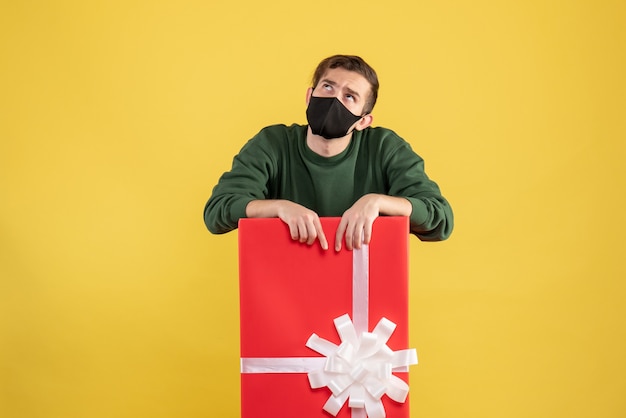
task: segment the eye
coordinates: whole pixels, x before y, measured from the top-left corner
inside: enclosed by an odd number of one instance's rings
[[[328,84],[324,84],[323,83],[322,88],[327,91],[331,91],[332,90],[332,86]]]
[[[347,94],[346,97],[347,100],[353,102],[357,101],[356,100],[356,99],[353,95],[349,94]]]

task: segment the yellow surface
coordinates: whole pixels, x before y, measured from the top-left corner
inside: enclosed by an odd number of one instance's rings
[[[382,86],[373,124],[392,128],[412,143],[456,210],[456,231],[447,243],[425,244],[411,238],[411,346],[418,349],[421,364],[411,369],[412,418],[626,417],[625,193],[626,119],[626,4],[622,1],[529,1],[373,2],[351,1],[293,2],[86,1],[2,1],[0,13],[0,418],[237,417],[239,412],[237,251],[235,233],[213,237],[204,228],[201,213],[212,187],[244,142],[266,124],[304,122],[305,91],[316,62],[333,53],[359,53],[378,70]]]

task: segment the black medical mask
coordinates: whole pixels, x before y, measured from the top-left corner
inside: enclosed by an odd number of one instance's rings
[[[341,138],[348,134],[349,128],[356,122],[361,119],[361,116],[354,115],[344,106],[340,100],[334,97],[319,97],[311,96],[306,113],[307,119],[313,134],[322,136],[327,139]]]

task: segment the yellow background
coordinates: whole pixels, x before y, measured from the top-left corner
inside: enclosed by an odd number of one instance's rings
[[[411,238],[411,347],[417,347],[421,362],[411,370],[412,417],[626,417],[625,191],[626,123],[626,4],[622,1],[326,1],[301,3],[293,1],[23,1],[3,1],[0,9],[0,411],[1,418],[235,417],[239,414],[237,235],[210,236],[202,222],[202,209],[219,175],[230,167],[232,156],[264,125],[305,121],[305,92],[314,67],[322,58],[335,53],[360,54],[377,69],[382,83],[374,125],[390,127],[410,141],[456,211],[456,230],[448,242],[430,244]]]

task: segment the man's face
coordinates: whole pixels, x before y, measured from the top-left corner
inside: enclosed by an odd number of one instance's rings
[[[371,88],[367,79],[358,73],[340,68],[328,69],[313,90],[312,95],[316,97],[337,97],[349,111],[358,116],[362,116],[365,104],[370,94]]]

